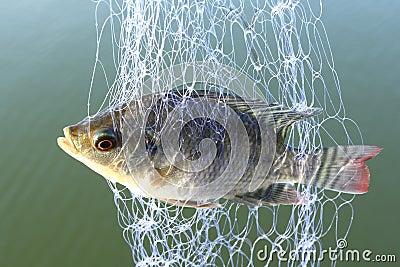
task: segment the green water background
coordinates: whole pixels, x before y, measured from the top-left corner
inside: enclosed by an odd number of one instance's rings
[[[95,54],[94,2],[80,0],[58,1],[47,0],[31,1],[3,1],[0,10],[0,140],[1,144],[0,161],[0,266],[130,266],[131,260],[130,250],[123,240],[121,230],[118,226],[112,193],[102,178],[65,154],[56,146],[56,137],[62,134],[61,130],[65,125],[78,121],[85,115],[88,91]],[[370,249],[375,253],[396,254],[400,262],[399,198],[400,178],[397,160],[399,154],[400,114],[400,74],[400,1],[346,0],[324,2],[323,20],[329,36],[348,116],[357,121],[362,130],[365,143],[383,146],[386,150],[369,164],[372,176],[369,194],[357,198],[353,203],[355,215],[348,241],[351,248]],[[366,266],[365,263],[339,263],[338,266]],[[381,266],[397,266],[387,263]],[[379,266],[370,262],[369,266]]]

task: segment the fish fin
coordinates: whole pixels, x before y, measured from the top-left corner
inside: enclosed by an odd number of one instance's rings
[[[343,146],[324,148],[321,156],[320,157],[320,165],[313,178],[313,183],[322,188],[345,193],[356,194],[362,194],[368,192],[368,188],[370,180],[370,173],[368,167],[364,162],[376,156],[382,149],[382,147],[361,145],[356,146]]]
[[[284,142],[287,131],[291,125],[297,121],[320,114],[324,110],[321,108],[309,108],[311,107],[301,108],[297,107],[291,108],[286,107],[277,103],[268,103],[259,99],[243,98],[233,93],[220,91],[206,90],[174,90],[168,93],[180,96],[186,95],[194,98],[199,97],[205,97],[209,99],[212,99],[217,102],[225,103],[233,108],[250,115],[254,115],[262,119],[265,119],[267,126],[274,126],[276,130],[278,143],[284,144]],[[273,119],[272,121],[271,115]]]
[[[161,198],[158,200],[174,205],[183,207],[202,208],[218,208],[222,206],[219,203],[215,202],[207,202],[193,201],[189,200],[185,201],[180,200],[168,199]]]
[[[272,111],[271,111],[274,118],[277,135],[277,143],[283,144],[289,129],[295,122],[321,114],[323,110],[322,108],[314,108],[298,109],[294,108],[290,109],[283,106],[278,106]]]
[[[178,168],[172,165],[165,165],[167,166],[159,167],[154,167],[155,169],[162,178],[153,180],[150,186],[159,186],[166,182],[165,180],[173,181],[178,182],[178,178],[180,177],[179,172],[181,172],[182,171]]]
[[[288,130],[291,125],[296,122],[307,118],[315,116],[323,112],[323,108],[313,108],[309,107],[305,108],[289,108],[284,106],[277,103],[273,103],[269,104],[264,102],[260,100],[249,100],[243,101],[237,100],[236,102],[232,100],[229,104],[233,105],[241,111],[247,113],[252,113],[262,119],[264,118],[269,125],[271,122],[275,124],[266,126],[274,126],[277,134],[277,143],[283,144]]]
[[[155,168],[160,175],[164,177],[171,176],[173,176],[179,169],[176,167],[172,165],[165,165],[167,166],[159,167],[155,167]]]
[[[293,184],[289,183],[273,183],[266,188],[262,188],[255,190],[257,191],[247,193],[242,195],[238,195],[233,198],[232,201],[253,206],[269,205],[274,206],[281,204],[284,205],[292,205],[299,204],[303,203],[303,199],[301,195],[297,192],[296,188]]]

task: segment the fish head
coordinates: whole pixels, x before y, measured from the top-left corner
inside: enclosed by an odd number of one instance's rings
[[[63,128],[64,136],[57,139],[58,146],[72,157],[81,162],[96,172],[113,182],[118,182],[123,179],[124,159],[121,152],[122,148],[122,140],[120,130],[120,119],[121,110],[110,109],[93,116],[89,116],[74,125]]]

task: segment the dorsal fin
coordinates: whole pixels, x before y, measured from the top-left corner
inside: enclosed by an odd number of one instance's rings
[[[321,113],[324,110],[320,108],[309,108],[303,109],[289,108],[284,106],[277,103],[273,103],[269,104],[259,100],[247,100],[244,102],[240,101],[232,101],[231,104],[233,104],[243,112],[251,112],[256,113],[256,115],[262,118],[264,114],[267,116],[273,116],[275,129],[277,134],[277,144],[283,144],[288,130],[291,125],[297,121],[317,115]]]
[[[324,110],[320,108],[316,108],[296,109],[294,108],[290,109],[280,106],[280,110],[278,109],[273,111],[273,115],[275,120],[277,136],[277,144],[283,144],[288,131],[292,124],[298,121],[320,114]]]
[[[322,108],[300,107],[302,108],[297,107],[289,108],[275,102],[273,103],[267,103],[262,100],[258,99],[245,98],[230,92],[207,90],[195,90],[191,91],[185,90],[174,90],[168,93],[171,93],[180,96],[187,94],[194,98],[201,97],[205,97],[226,103],[233,108],[239,110],[244,113],[255,115],[259,118],[265,115],[268,122],[270,121],[272,114],[275,123],[274,127],[277,135],[276,138],[277,143],[283,147],[286,135],[290,126],[297,121],[320,114],[323,110]]]

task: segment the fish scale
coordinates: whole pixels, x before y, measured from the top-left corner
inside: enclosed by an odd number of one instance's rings
[[[370,173],[364,162],[380,153],[381,147],[361,145],[324,148],[304,154],[296,149],[286,145],[284,141],[289,128],[296,122],[319,114],[323,111],[319,108],[288,108],[276,103],[269,104],[260,100],[243,98],[228,92],[220,92],[208,90],[172,90],[167,92],[145,95],[140,102],[135,101],[111,108],[95,116],[87,118],[76,124],[64,129],[65,136],[58,139],[59,146],[70,155],[111,181],[120,183],[128,187],[131,191],[144,196],[156,197],[161,200],[181,205],[205,208],[218,206],[217,199],[202,200],[179,194],[179,190],[170,193],[168,197],[157,197],[156,190],[170,183],[182,188],[196,188],[217,181],[216,187],[229,189],[221,198],[252,206],[288,204],[301,204],[304,200],[294,184],[303,184],[346,193],[360,194],[368,191]],[[202,140],[208,139],[212,141],[216,149],[216,156],[206,168],[195,172],[189,172],[177,167],[167,159],[161,139],[169,115],[175,108],[184,106],[184,114],[191,114],[192,110],[187,109],[190,103],[199,103],[202,99],[219,106],[230,107],[244,126],[248,143],[249,156],[240,158],[246,163],[241,177],[237,180],[224,180],[224,183],[219,182],[219,177],[228,167],[232,155],[242,155],[247,151],[244,146],[238,146],[236,151],[225,125],[213,119],[213,114],[205,114],[200,118],[194,118],[182,125],[179,135],[179,146],[176,150],[184,155],[189,164],[202,158],[201,147]],[[275,153],[267,156],[273,159],[270,169],[258,169],[263,156],[262,143],[266,136],[262,136],[262,129],[273,129]],[[105,130],[112,133],[116,146],[106,151],[101,151],[95,146],[97,136]],[[146,192],[139,183],[147,180],[150,187]],[[256,188],[249,187],[254,178],[260,182]],[[142,123],[142,113],[148,111],[146,121]],[[144,146],[144,152],[137,153],[137,148]],[[144,164],[148,160],[151,164]]]

